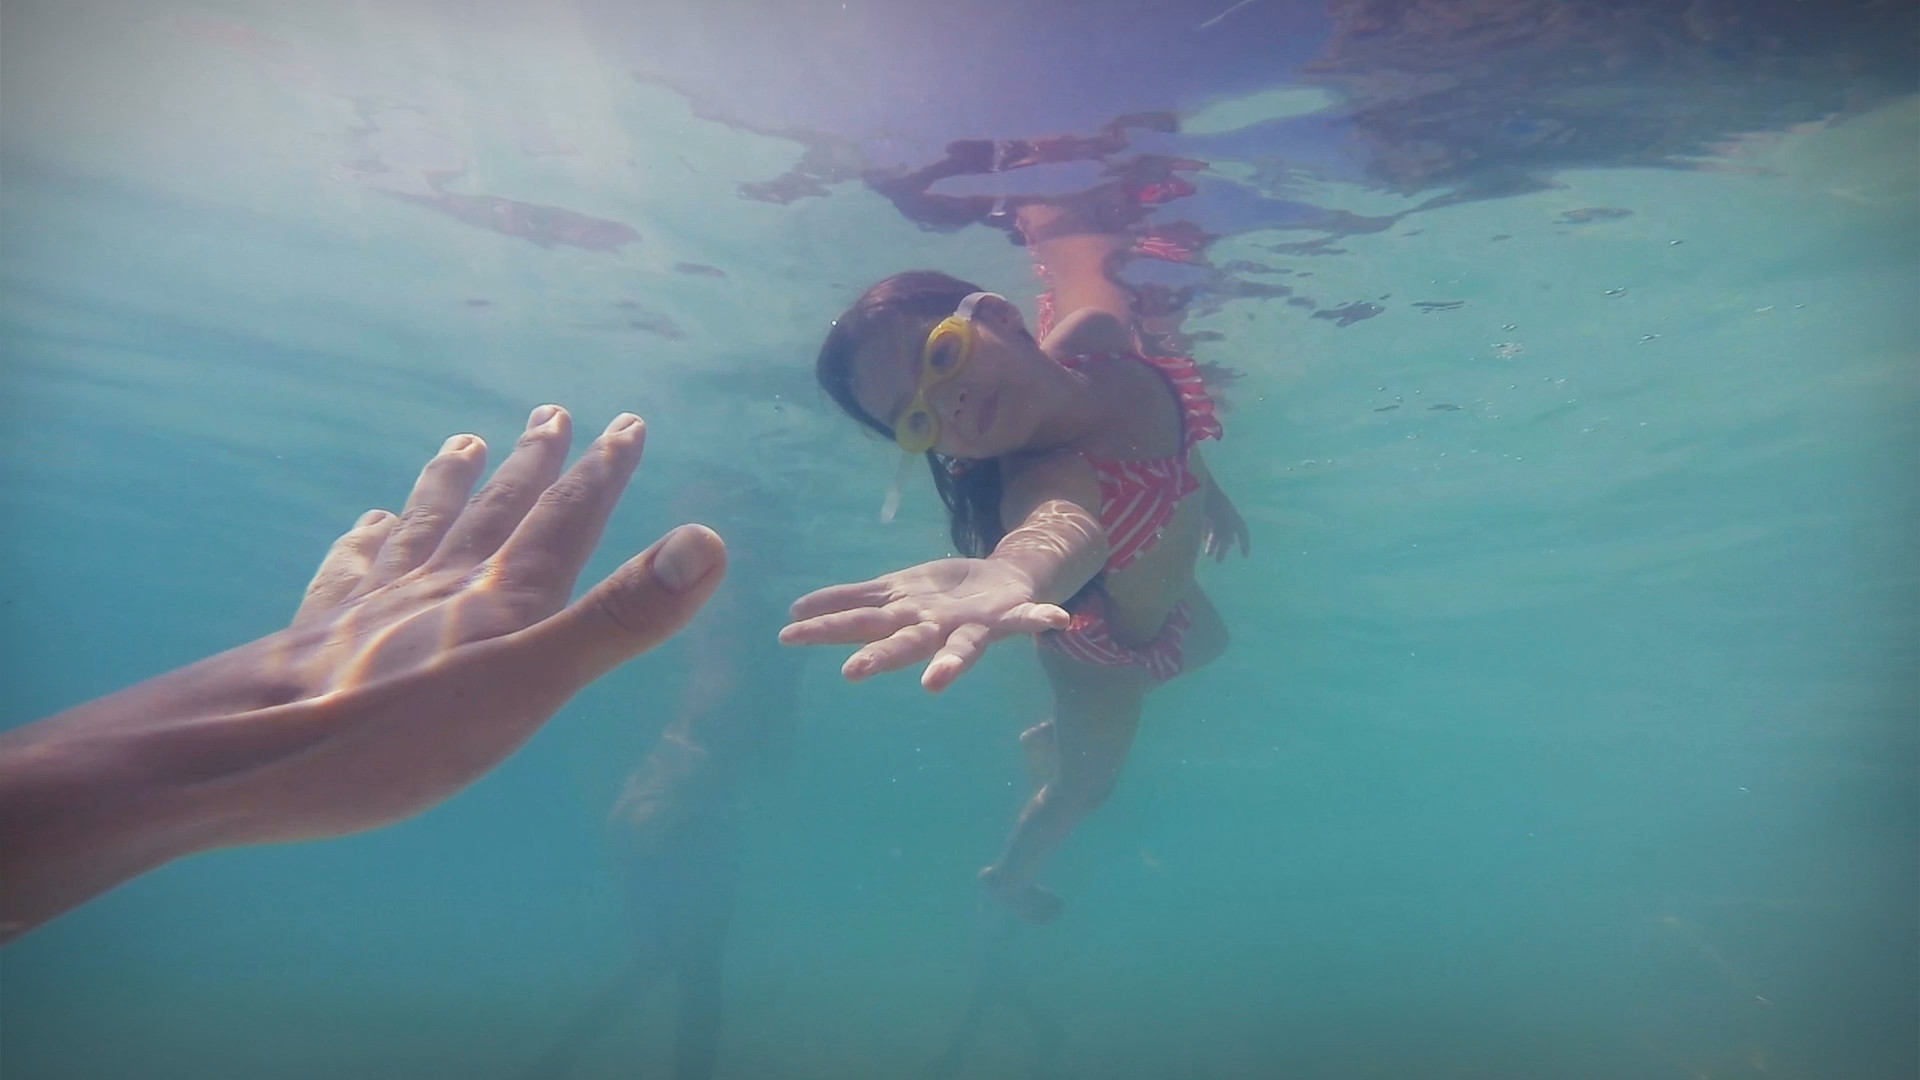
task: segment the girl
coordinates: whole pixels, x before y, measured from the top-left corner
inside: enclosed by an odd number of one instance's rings
[[[941,273],[920,270],[888,278],[867,291],[832,327],[817,361],[817,379],[851,417],[898,442],[908,456],[924,454],[951,520],[953,544],[967,557],[936,560],[861,583],[822,589],[798,600],[780,639],[789,644],[867,643],[842,668],[852,681],[928,659],[921,684],[939,692],[966,671],[994,639],[1034,633],[1054,697],[1054,716],[1021,736],[1040,784],[999,860],[979,873],[990,894],[1032,923],[1054,919],[1061,902],[1034,882],[1037,872],[1079,821],[1111,793],[1134,737],[1145,696],[1160,683],[1218,657],[1226,645],[1226,629],[1193,575],[1202,548],[1219,558],[1248,543],[1245,524],[1205,469],[1196,444],[1222,432],[1191,359],[1141,355],[1134,341],[1127,293],[1104,273],[1120,242],[1111,236],[1082,234],[1037,241],[1033,247],[1055,290],[1042,298],[1038,341],[1007,300]],[[1029,238],[1049,222],[1029,206],[1020,221]],[[1068,313],[1049,328],[1053,309]]]

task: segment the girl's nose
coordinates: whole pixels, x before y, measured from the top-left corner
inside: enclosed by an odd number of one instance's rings
[[[930,402],[943,419],[950,421],[954,419],[967,402],[969,394],[968,387],[961,381],[955,381],[941,384],[930,389],[928,394]]]

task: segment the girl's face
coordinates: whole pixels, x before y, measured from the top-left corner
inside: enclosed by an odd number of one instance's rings
[[[955,376],[926,386],[927,402],[937,418],[938,434],[933,450],[950,457],[984,459],[1017,451],[1030,439],[1038,417],[1034,399],[1039,373],[1034,362],[1047,360],[1027,334],[1017,309],[1004,301],[983,300],[974,312],[975,344]],[[852,367],[853,394],[863,409],[895,430],[919,389],[923,346],[935,321],[917,320],[893,324],[874,336],[856,353]]]

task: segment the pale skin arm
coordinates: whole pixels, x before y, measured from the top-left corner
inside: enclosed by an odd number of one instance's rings
[[[830,587],[800,598],[791,609],[792,622],[780,632],[780,641],[789,645],[866,644],[843,665],[842,674],[855,681],[926,660],[920,683],[929,691],[940,692],[973,666],[991,642],[1010,636],[1064,629],[1070,617],[1061,605],[1102,570],[1108,555],[1108,540],[1096,516],[1085,507],[1098,504],[1098,485],[1090,470],[1071,455],[1058,455],[1027,465],[1008,480],[1002,518],[1020,521],[985,559],[948,558],[921,564],[864,582]]]
[[[12,938],[133,876],[185,855],[218,847],[326,837],[370,829],[419,813],[468,785],[514,751],[583,686],[676,633],[710,597],[724,573],[725,549],[710,529],[684,526],[632,559],[571,605],[572,587],[641,457],[645,430],[639,418],[625,413],[562,475],[572,428],[566,411],[550,405],[536,411],[516,449],[477,496],[468,497],[485,467],[485,446],[475,435],[454,436],[424,468],[402,515],[372,510],[332,546],[288,629],[0,736],[0,942]]]

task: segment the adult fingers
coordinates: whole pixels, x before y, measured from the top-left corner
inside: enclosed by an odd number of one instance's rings
[[[432,558],[431,569],[471,568],[493,555],[509,538],[539,498],[560,475],[571,440],[571,418],[561,406],[549,404],[534,409],[514,450],[461,512]]]
[[[881,608],[864,607],[846,611],[840,611],[789,624],[780,631],[778,640],[787,645],[851,644],[872,642],[898,631],[906,623],[918,619]]]
[[[725,575],[726,549],[719,535],[702,525],[683,525],[623,565],[567,608],[511,637],[525,640],[525,647],[516,651],[530,678],[566,678],[575,690],[676,634],[709,599]]]
[[[452,525],[486,464],[486,445],[477,435],[463,434],[449,438],[436,456],[425,465],[398,520],[393,525],[374,561],[371,572],[364,577],[357,591],[363,594],[423,565]]]
[[[877,608],[895,599],[892,574],[864,582],[838,585],[817,590],[798,599],[790,607],[790,618],[797,623],[822,615],[858,608]]]
[[[858,651],[843,664],[842,675],[851,681],[860,681],[879,673],[895,670],[929,658],[943,643],[945,636],[936,623],[919,622],[896,631],[891,635]]]
[[[616,417],[568,472],[539,495],[533,507],[493,557],[504,583],[553,595],[556,605],[570,595],[575,579],[598,543],[608,519],[642,457],[646,425],[636,414],[624,413]]]
[[[296,621],[317,611],[333,607],[350,596],[372,568],[373,562],[398,518],[387,510],[375,509],[364,514],[349,531],[338,538],[330,548],[307,589],[301,605],[295,616]]]
[[[932,692],[938,692],[946,688],[973,666],[984,652],[992,637],[990,629],[983,624],[967,624],[952,633],[927,666],[921,677],[922,686]]]

